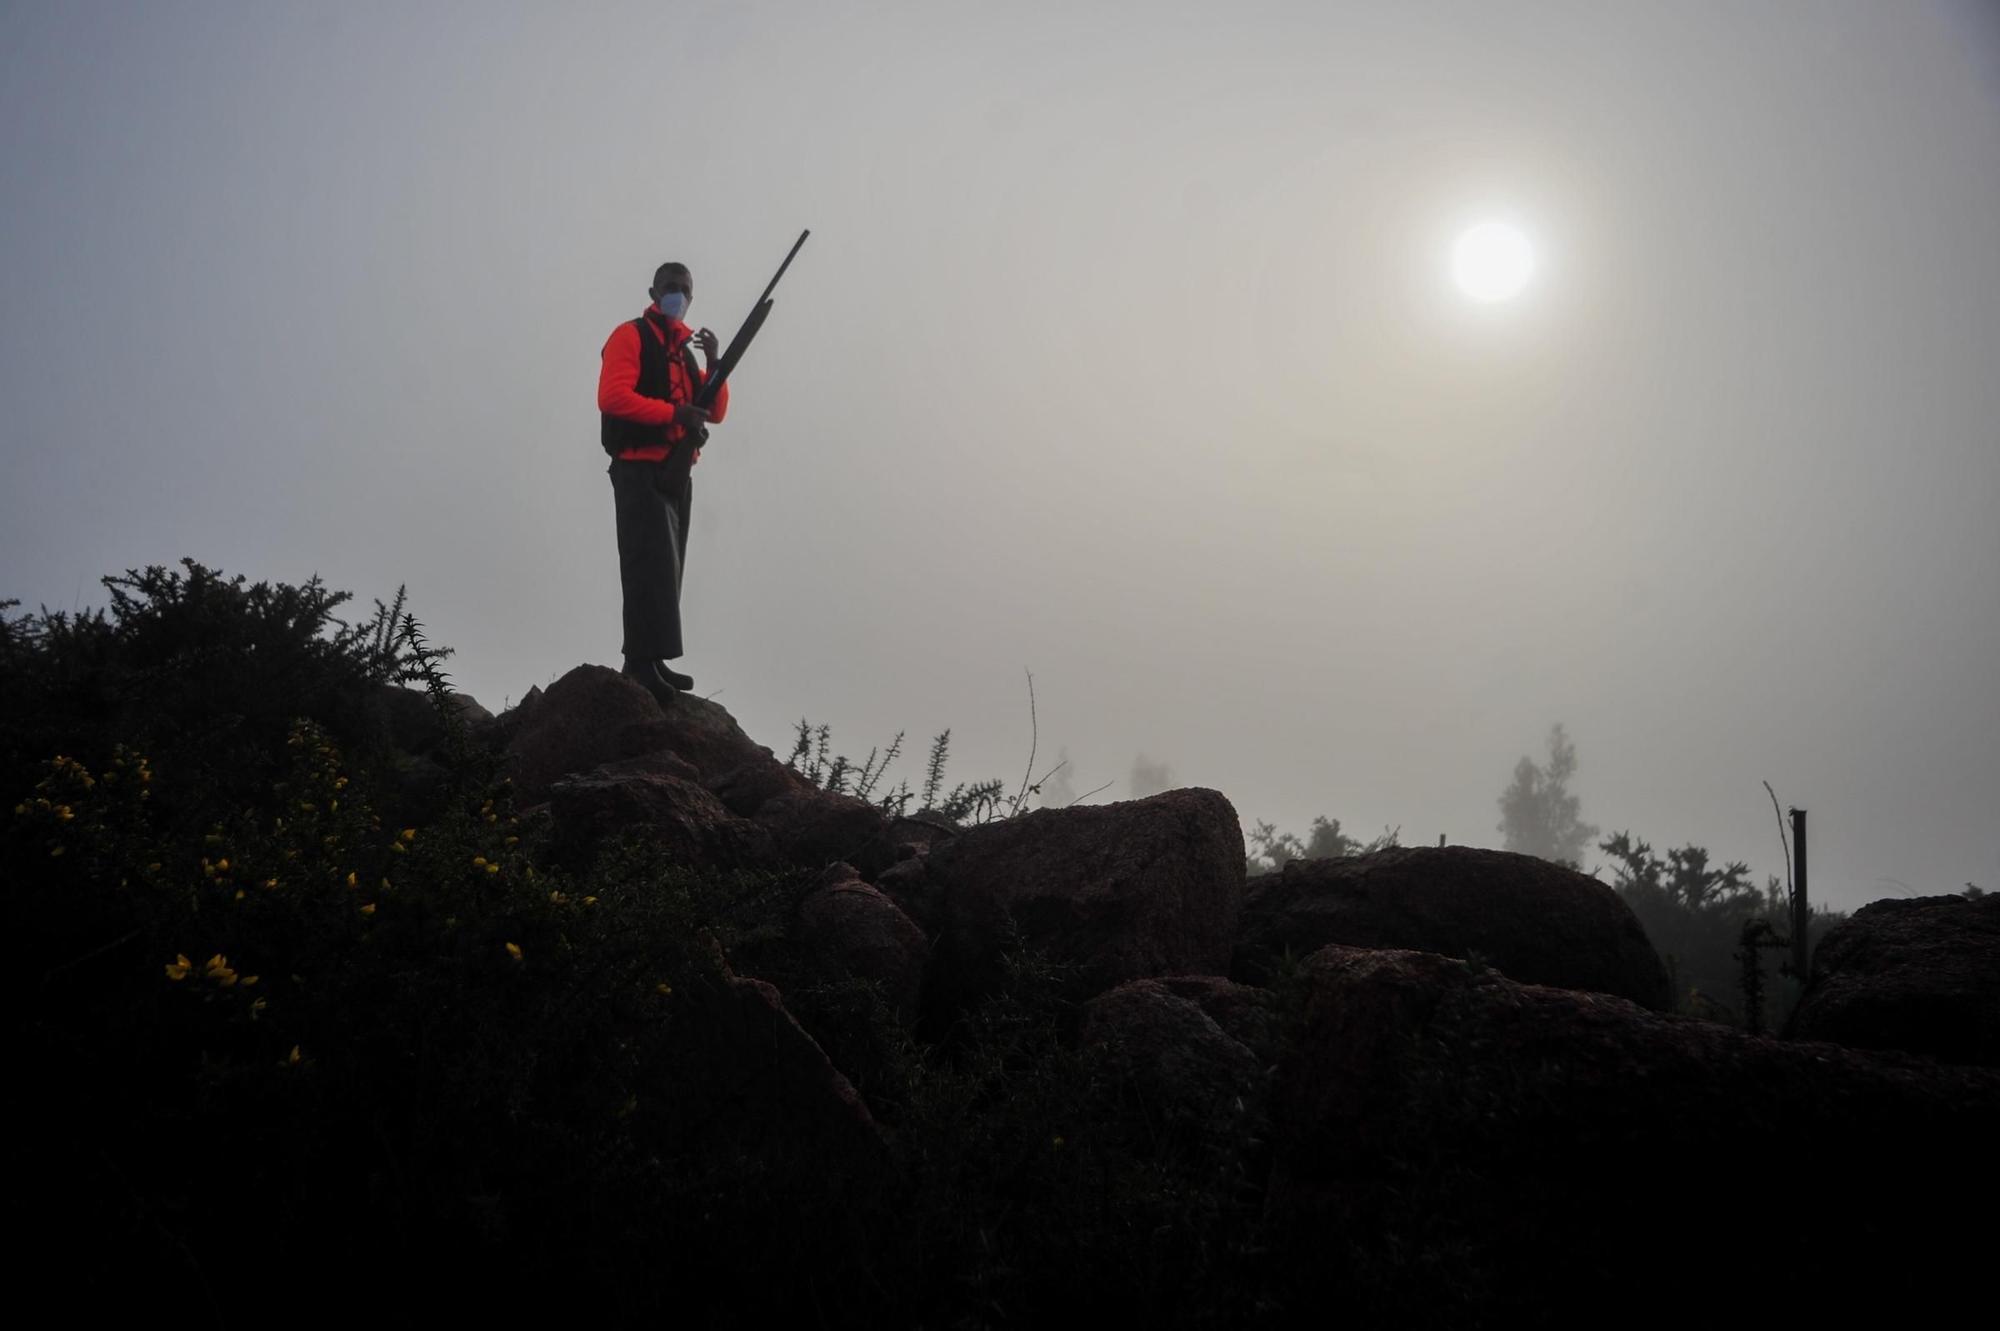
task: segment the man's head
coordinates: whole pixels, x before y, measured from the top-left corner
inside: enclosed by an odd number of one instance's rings
[[[655,302],[661,305],[662,312],[676,318],[685,314],[687,306],[691,303],[693,288],[691,272],[686,265],[676,262],[669,262],[661,265],[657,270],[649,293]],[[681,298],[679,312],[675,313],[667,307],[671,300],[671,293],[678,293]]]

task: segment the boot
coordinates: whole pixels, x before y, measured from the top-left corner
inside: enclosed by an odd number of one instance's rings
[[[648,660],[627,658],[622,673],[645,687],[663,708],[672,706],[678,690],[672,683],[659,673],[656,662]]]
[[[692,690],[694,682],[692,677],[673,670],[665,660],[655,660],[655,664],[661,676],[675,688],[683,692]]]

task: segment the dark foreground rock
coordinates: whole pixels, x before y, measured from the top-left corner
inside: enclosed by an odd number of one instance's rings
[[[718,1137],[753,1142],[778,1140],[816,1152],[830,1171],[867,1173],[887,1162],[884,1137],[859,1093],[787,1011],[778,989],[761,980],[738,976],[727,968],[674,997],[684,1012],[675,1029],[673,1066],[660,1068],[662,1100],[678,1108],[677,1122],[711,1125]]]
[[[1248,885],[1233,973],[1238,980],[1267,984],[1285,952],[1299,959],[1327,945],[1417,950],[1461,958],[1474,957],[1521,982],[1614,994],[1661,1011],[1674,1006],[1665,968],[1637,919],[1611,888],[1587,876],[1527,855],[1453,847],[1394,849],[1358,857],[1290,862],[1279,872],[1252,879]]]
[[[864,878],[872,877],[894,861],[886,817],[871,804],[853,796],[809,788],[779,795],[762,803],[753,816],[787,860],[804,865],[825,865],[842,862],[855,866]]]
[[[1105,806],[1039,810],[937,841],[920,857],[902,861],[878,880],[937,941],[926,989],[926,1007],[946,1014],[996,987],[1002,978],[1002,954],[1018,941],[1073,969],[1073,993],[1084,998],[1130,979],[1185,973],[1220,973],[1227,968],[1242,893],[1244,858],[1240,823],[1228,800],[1213,790],[1187,789]]]
[[[566,775],[588,771],[604,763],[637,756],[662,748],[652,731],[661,718],[658,703],[638,684],[607,667],[584,665],[573,669],[540,694],[503,718],[509,735],[506,747],[508,768],[518,798],[524,806],[546,799],[551,786]]]
[[[1914,1051],[1954,1063],[2000,1067],[2000,894],[1976,898],[1952,896],[1871,902],[1828,933],[1814,952],[1811,982],[1792,1016],[1787,1034],[1795,1038],[1828,1041],[1855,1047]]]
[[[870,980],[880,985],[884,999],[901,1017],[914,1021],[930,944],[920,929],[886,896],[859,878],[852,866],[843,863],[830,867],[800,902],[794,927],[802,946],[834,975]]]
[[[689,769],[671,754],[658,754],[601,766],[557,781],[550,790],[549,811],[553,825],[553,852],[559,862],[582,869],[604,842],[630,833],[661,847],[670,863],[692,868],[766,869],[776,867],[780,857],[767,831],[732,814],[706,789],[674,771]]]
[[[1183,997],[1161,980],[1136,980],[1119,986],[1085,1003],[1079,1038],[1117,1094],[1159,1129],[1203,1141],[1240,1145],[1259,1134],[1267,1079],[1264,1064],[1245,1044],[1231,1035],[1191,997]]]
[[[1324,1263],[1318,1283],[1367,1291],[1381,1306],[1355,1310],[1363,1322],[1420,1307],[1431,1324],[1492,1325],[1596,1315],[1643,1290],[1650,1314],[1664,1316],[1668,1302],[1719,1314],[1723,1295],[1819,1314],[1888,1302],[1908,1313],[1936,1306],[1947,1286],[1975,1284],[1987,1231],[1957,1208],[1968,1200],[1983,1208],[2000,1176],[1991,1136],[2000,1115],[2000,1073],[1813,1044],[1758,1039],[1715,1024],[1661,1015],[1609,996],[1517,984],[1492,971],[1431,954],[1331,947],[1306,961],[1300,1038],[1279,1064],[1272,1090],[1273,1161],[1266,1214],[1298,1258]],[[1692,1235],[1704,1235],[1700,1261],[1679,1260]]]

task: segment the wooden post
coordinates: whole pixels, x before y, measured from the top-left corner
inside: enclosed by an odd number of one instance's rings
[[[1794,807],[1791,811],[1796,880],[1792,910],[1792,964],[1799,984],[1803,987],[1809,978],[1809,954],[1808,931],[1810,917],[1807,864],[1807,810]]]

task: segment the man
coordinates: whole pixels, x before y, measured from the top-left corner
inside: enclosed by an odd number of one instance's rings
[[[725,418],[730,394],[725,382],[708,413],[692,405],[693,396],[716,366],[719,340],[710,329],[692,330],[683,320],[692,298],[692,273],[681,263],[661,264],[649,292],[653,302],[640,317],[614,328],[603,349],[598,395],[604,449],[613,457],[607,470],[613,486],[623,602],[623,673],[645,686],[665,706],[694,680],[666,666],[684,652],[679,604],[691,505],[691,474],[707,425]],[[700,346],[708,368],[697,368],[689,344]]]

